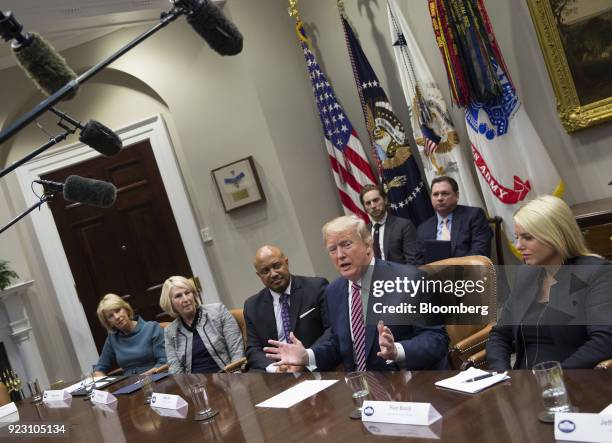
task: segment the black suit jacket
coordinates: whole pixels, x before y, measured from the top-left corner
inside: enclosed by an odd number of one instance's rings
[[[491,241],[493,234],[488,222],[485,214],[482,208],[468,206],[458,205],[453,212],[451,230],[451,257],[458,257],[476,255],[491,256]],[[436,214],[420,225],[417,230],[418,256],[418,260],[420,264],[425,263],[425,253],[424,240],[436,240],[438,220]]]
[[[292,275],[291,280],[290,311],[292,332],[303,344],[307,348],[311,346],[321,338],[325,338],[329,334],[328,329],[327,311],[324,295],[328,282],[325,278],[296,276]],[[247,329],[247,347],[246,352],[249,368],[263,370],[274,361],[266,358],[262,348],[268,345],[268,339],[278,340],[278,334],[274,312],[272,295],[269,289],[265,288],[247,299],[244,306],[244,316]]]
[[[410,220],[389,214],[387,216],[384,227],[383,246],[383,251],[385,260],[403,264],[417,264],[417,254],[416,229]],[[367,225],[371,232],[372,224]]]
[[[574,369],[578,368],[591,369],[598,363],[612,357],[612,266],[605,260],[597,257],[583,256],[569,259],[554,277],[558,281],[551,288],[548,306],[554,315],[550,332],[553,343],[566,358],[561,361],[563,368]],[[518,270],[513,290],[501,310],[498,325],[492,329],[486,348],[488,366],[496,370],[510,369],[510,354],[517,352],[515,368],[524,360],[525,344],[522,338],[520,327],[530,307],[536,298],[540,287],[540,279],[544,270],[540,267],[524,265]]]

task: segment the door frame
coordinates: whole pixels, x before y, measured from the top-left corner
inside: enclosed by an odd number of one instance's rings
[[[126,147],[145,140],[149,140],[167,194],[173,214],[181,214],[180,220],[175,216],[178,228],[192,271],[199,276],[207,297],[212,303],[220,300],[211,269],[200,236],[198,226],[175,154],[168,130],[161,114],[157,115],[115,130]],[[43,259],[47,267],[63,319],[82,372],[90,370],[92,362],[96,361],[99,357],[83,307],[77,295],[74,279],[51,212],[47,205],[43,205],[39,211],[32,212],[30,216]],[[15,171],[25,204],[29,206],[35,204],[38,200],[31,191],[31,183],[42,175],[101,155],[83,143],[79,142],[51,149]]]

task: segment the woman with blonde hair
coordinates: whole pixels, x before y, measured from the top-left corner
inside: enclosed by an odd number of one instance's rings
[[[229,364],[244,357],[244,347],[241,331],[235,319],[223,304],[217,303],[202,305],[200,296],[192,281],[180,276],[174,276],[169,278],[164,282],[160,299],[160,306],[164,311],[176,319],[164,330],[166,351],[170,373],[203,373],[218,372]]]
[[[612,357],[612,267],[608,261],[589,251],[571,210],[563,200],[549,195],[544,195],[529,201],[514,214],[516,246],[526,264],[517,270],[515,284],[500,314],[498,324],[491,332],[487,346],[487,360],[490,368],[498,370],[510,369],[510,355],[516,351],[515,369],[531,369],[535,364],[547,361],[558,361],[566,368],[592,368],[600,362]]]
[[[130,304],[115,294],[106,294],[99,303],[97,309],[97,315],[100,322],[108,331],[108,335],[98,362],[94,368],[95,376],[104,376],[112,367],[114,362],[121,367],[125,375],[144,374],[151,374],[166,363],[163,330],[157,322],[144,320],[138,316],[134,316],[134,312]]]

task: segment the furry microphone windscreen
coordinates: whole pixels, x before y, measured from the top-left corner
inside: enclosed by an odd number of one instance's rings
[[[241,52],[243,47],[243,37],[237,27],[224,16],[220,9],[209,0],[202,0],[198,7],[187,15],[187,21],[200,36],[204,38],[212,49],[222,55],[235,55]]]
[[[51,95],[61,88],[67,83],[77,78],[76,74],[67,64],[64,58],[45,40],[39,35],[35,33],[30,33],[30,42],[15,49],[14,54],[20,66],[34,82],[39,89],[46,95]],[[75,90],[67,95],[64,99],[71,99],[77,94]]]
[[[79,140],[106,156],[111,156],[116,154],[122,149],[122,142],[118,135],[110,129],[99,122],[95,120],[89,120],[84,126],[80,133]]]
[[[64,183],[63,194],[64,199],[71,202],[76,202],[98,207],[107,208],[112,206],[116,200],[117,190],[115,186],[111,183],[104,181],[87,178],[74,175],[70,175]]]

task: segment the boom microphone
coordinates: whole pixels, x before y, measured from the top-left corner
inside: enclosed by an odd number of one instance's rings
[[[122,142],[118,135],[109,128],[95,120],[90,120],[84,125],[79,121],[52,106],[49,110],[81,131],[79,137],[79,141],[91,147],[105,156],[111,156],[116,154],[122,149]],[[60,121],[59,126],[65,129],[69,129]]]
[[[205,39],[211,48],[222,55],[235,55],[241,52],[243,47],[243,36],[234,24],[227,19],[218,7],[209,0],[171,0],[171,2],[181,9],[186,10],[187,21],[200,36]]]
[[[35,183],[41,184],[48,190],[63,193],[63,197],[66,201],[80,203],[98,207],[107,208],[112,206],[116,199],[117,189],[112,183],[104,181],[74,175],[70,175],[66,179],[64,183],[45,180],[34,180]]]
[[[0,34],[7,42],[11,42],[11,47],[19,65],[34,82],[39,89],[46,95],[51,95],[67,83],[76,79],[77,75],[67,64],[65,60],[49,43],[36,33],[22,33],[23,26],[17,20],[10,11],[6,13],[0,12]],[[76,94],[76,88],[63,98],[72,99]]]

